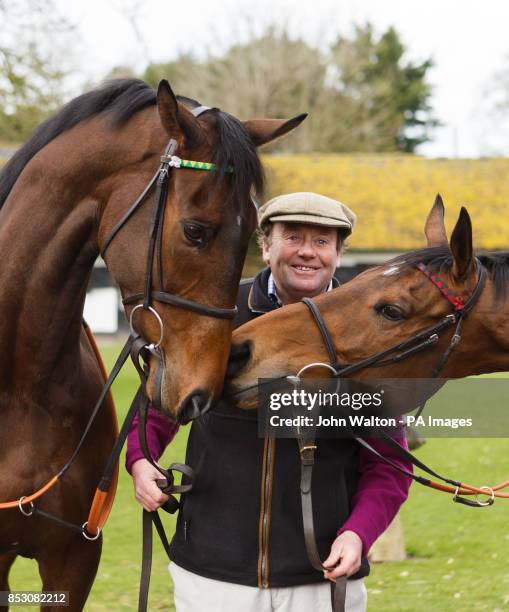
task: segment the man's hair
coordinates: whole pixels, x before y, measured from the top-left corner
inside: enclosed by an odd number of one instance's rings
[[[257,244],[261,250],[265,242],[270,247],[272,237],[273,223],[268,221],[263,227],[256,230],[256,236]],[[338,255],[343,254],[347,248],[348,244],[346,239],[341,232],[341,228],[337,228],[337,251]]]

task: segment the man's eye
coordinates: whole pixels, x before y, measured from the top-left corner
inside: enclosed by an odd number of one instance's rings
[[[386,303],[376,304],[375,309],[376,311],[390,321],[399,321],[404,319],[405,315],[402,309],[398,306],[393,304]]]
[[[328,243],[328,241],[324,239],[318,239],[317,242],[319,246],[326,246]]]

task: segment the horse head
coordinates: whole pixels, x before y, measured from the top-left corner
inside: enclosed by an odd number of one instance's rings
[[[117,185],[112,197],[102,206],[99,230],[99,242],[108,267],[120,287],[127,314],[137,332],[157,349],[158,358],[151,356],[147,387],[148,396],[174,417],[185,422],[205,412],[221,391],[229,351],[236,294],[249,239],[256,226],[256,210],[251,197],[262,189],[263,174],[256,148],[294,129],[306,116],[301,115],[288,121],[264,119],[241,122],[223,111],[200,106],[196,101],[175,97],[167,81],[162,81],[157,92],[158,135],[153,146],[167,176],[154,178],[153,191],[159,194],[159,207],[148,202],[126,213],[121,173],[117,175]],[[169,140],[166,156],[161,156]]]

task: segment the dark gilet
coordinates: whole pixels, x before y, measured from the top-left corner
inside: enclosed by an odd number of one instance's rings
[[[192,491],[182,496],[183,502],[178,516],[176,532],[171,543],[171,558],[178,565],[201,576],[256,587],[281,587],[323,582],[323,576],[310,566],[305,549],[302,521],[300,491],[300,462],[297,441],[293,439],[276,439],[268,457],[266,442],[258,436],[256,412],[240,410],[222,403],[192,424],[185,461],[195,470],[196,478]],[[349,440],[319,439],[313,478],[314,517],[318,548],[322,559],[326,558],[338,530],[351,513],[351,503],[358,481],[359,450],[355,442]],[[278,307],[267,294],[267,282],[271,270],[265,269],[253,279],[242,281],[239,291],[237,326]],[[364,559],[354,579],[366,576],[369,572],[368,559]]]

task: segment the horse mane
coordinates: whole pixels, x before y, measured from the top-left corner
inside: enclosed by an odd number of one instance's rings
[[[421,262],[428,266],[431,271],[438,274],[451,271],[453,260],[449,246],[445,245],[443,246],[426,248],[409,252],[398,256],[394,258],[388,263],[400,266],[404,268],[414,267]],[[498,252],[481,252],[476,255],[477,258],[486,269],[490,277],[494,284],[496,301],[500,301],[506,298],[509,276],[509,251],[502,251]]]
[[[0,173],[0,208],[2,207],[21,172],[31,159],[43,148],[62,133],[74,127],[79,123],[102,113],[108,113],[110,128],[115,129],[121,128],[129,119],[142,110],[156,104],[156,91],[140,79],[116,79],[73,99],[54,115],[42,123],[34,132],[29,139],[11,158]],[[227,166],[235,166],[233,177],[233,196],[240,202],[248,201],[252,185],[257,193],[261,193],[264,181],[262,167],[255,147],[242,123],[227,113],[214,108],[214,113],[217,118],[218,141],[213,161],[224,171],[215,173],[217,178],[223,178]],[[176,96],[179,101],[192,109],[201,104],[195,100],[181,96]]]

